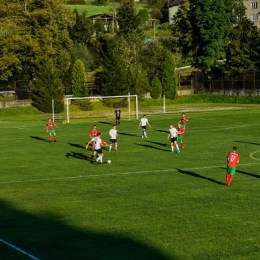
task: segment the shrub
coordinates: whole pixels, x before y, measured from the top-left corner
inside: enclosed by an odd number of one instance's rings
[[[153,99],[159,99],[157,98],[161,97],[162,93],[162,85],[159,79],[157,77],[153,79],[151,83],[150,94]]]

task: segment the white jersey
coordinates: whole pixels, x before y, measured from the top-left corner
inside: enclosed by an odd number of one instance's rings
[[[177,137],[178,132],[176,128],[170,128],[169,131],[171,138],[176,137]]]
[[[111,129],[109,132],[110,139],[116,139],[117,134],[117,130],[115,129]]]
[[[148,122],[148,119],[146,118],[142,118],[141,120],[141,124],[142,126],[146,126]]]
[[[101,138],[97,137],[93,137],[95,138],[92,138],[92,140],[94,143],[94,149],[97,150],[101,149],[101,146],[102,142]]]

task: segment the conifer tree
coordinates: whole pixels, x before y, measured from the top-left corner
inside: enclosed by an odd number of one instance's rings
[[[59,74],[57,69],[53,67],[51,61],[47,60],[44,64],[40,66],[37,73],[37,77],[33,85],[33,89],[34,91],[32,97],[32,104],[40,111],[47,113],[52,113],[52,100],[54,100],[54,112],[57,113],[64,111],[63,97],[64,99],[64,91],[62,87],[61,82],[59,78]]]
[[[157,77],[153,79],[151,83],[151,85],[150,94],[153,99],[157,99],[161,97],[162,93],[162,85],[159,79]]]
[[[73,96],[76,97],[84,97],[88,95],[88,93],[86,83],[87,78],[86,73],[86,71],[83,63],[79,58],[75,63],[73,67],[72,74],[72,86]]]
[[[165,59],[162,65],[162,82],[163,94],[164,94],[166,98],[172,99],[176,99],[178,94],[177,93],[178,78],[177,75],[175,68],[175,62],[173,54],[169,51],[167,51],[165,55]]]

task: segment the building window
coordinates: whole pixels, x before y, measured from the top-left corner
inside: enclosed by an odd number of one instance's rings
[[[258,21],[258,14],[254,14],[250,17],[252,17],[252,21]]]
[[[253,9],[257,9],[258,7],[258,3],[256,2],[252,2],[251,5],[252,10]]]

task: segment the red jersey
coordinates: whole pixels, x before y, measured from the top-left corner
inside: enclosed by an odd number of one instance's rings
[[[55,125],[55,123],[53,122],[48,122],[47,121],[46,126],[48,130],[53,130]]]
[[[186,116],[182,116],[180,120],[182,124],[186,125],[188,120],[188,117]]]
[[[181,137],[183,137],[185,132],[185,129],[181,127],[176,129],[178,130],[177,131],[180,133],[178,135]]]
[[[227,166],[233,167],[236,168],[237,164],[238,163],[240,158],[238,154],[235,152],[231,152],[227,155],[227,159],[228,161]]]
[[[92,138],[96,137],[99,132],[100,134],[100,131],[96,129],[92,129],[89,133],[91,138]]]

